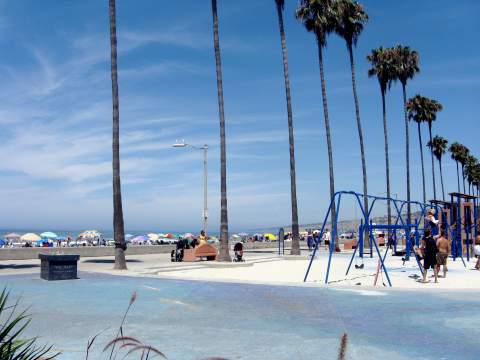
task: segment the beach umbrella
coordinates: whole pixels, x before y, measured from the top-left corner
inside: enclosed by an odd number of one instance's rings
[[[131,234],[126,234],[125,237],[125,239],[133,238],[135,236]]]
[[[163,236],[166,238],[172,239],[174,236],[173,234],[169,233],[168,233]]]
[[[58,236],[56,240],[65,241],[67,240],[67,237],[63,236]]]
[[[17,241],[19,240],[21,236],[19,234],[15,233],[10,233],[6,235],[5,234],[5,239],[9,240],[10,241]]]
[[[147,236],[149,240],[153,241],[157,241],[159,239],[159,235],[154,233],[149,233]]]
[[[131,239],[131,242],[142,242],[148,240],[148,237],[144,235],[139,235],[141,236],[137,236]]]
[[[239,235],[235,234],[230,237],[233,239],[239,239],[242,237]]]
[[[46,231],[48,232],[44,232],[39,235],[43,238],[54,239],[56,239],[58,237],[57,234],[56,234],[52,232]]]
[[[23,235],[20,238],[21,241],[31,241],[35,242],[41,240],[41,237],[38,235],[34,233],[27,233]]]
[[[243,232],[242,232],[238,234],[240,237],[246,237],[250,234]]]
[[[79,237],[90,239],[93,238],[101,237],[102,235],[101,233],[96,230],[87,230],[78,235],[80,236]]]
[[[194,235],[191,233],[185,233],[183,236],[183,238],[194,238]]]
[[[271,241],[276,241],[277,239],[278,238],[274,235],[270,233],[266,233],[263,235],[265,239],[267,239]]]
[[[6,242],[4,240],[0,239],[0,246],[2,246],[6,245]]]

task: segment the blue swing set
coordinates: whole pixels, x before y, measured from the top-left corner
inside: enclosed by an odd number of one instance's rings
[[[420,229],[420,222],[425,216],[428,209],[442,210],[441,204],[433,201],[429,204],[422,203],[417,201],[408,201],[379,196],[365,195],[371,202],[369,209],[365,209],[362,203],[365,194],[349,191],[339,191],[334,194],[322,224],[319,239],[321,239],[325,231],[333,205],[336,203],[337,215],[333,222],[332,227],[331,240],[329,246],[329,253],[327,269],[325,279],[325,284],[328,284],[333,253],[335,252],[338,232],[337,224],[340,211],[341,201],[343,197],[353,197],[357,202],[362,214],[361,223],[359,227],[359,240],[350,260],[347,270],[346,275],[348,275],[353,261],[356,255],[358,249],[359,255],[363,260],[364,254],[364,234],[368,234],[368,240],[370,243],[369,254],[372,259],[374,249],[378,256],[381,267],[386,276],[389,286],[393,286],[392,285],[385,262],[389,247],[393,247],[393,252],[398,255],[397,246],[398,242],[397,235],[397,231],[403,231],[406,237],[405,260],[408,261],[414,245],[418,246],[420,241],[420,236],[424,229]],[[394,224],[373,224],[371,218],[374,207],[379,202],[389,202],[392,204],[396,214]],[[379,247],[374,235],[374,230],[385,230],[393,234],[392,238],[388,240],[385,252],[382,257]],[[417,206],[420,210],[420,217],[411,224],[410,219],[402,217],[402,212],[407,204]],[[306,282],[319,245],[317,241],[305,274],[304,282]],[[415,259],[420,270],[423,274],[423,270],[418,257],[415,253]],[[455,253],[455,256],[462,256],[462,251],[460,246],[460,250]],[[413,234],[413,241],[410,240],[410,234]],[[476,206],[475,208],[475,220],[476,218]]]

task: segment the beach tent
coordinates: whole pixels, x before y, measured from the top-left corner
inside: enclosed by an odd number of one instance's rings
[[[38,235],[34,233],[26,233],[20,237],[20,240],[25,242],[30,241],[35,242],[41,240],[41,237]]]
[[[39,235],[43,238],[52,239],[56,239],[58,237],[57,234],[56,234],[52,232],[46,231],[48,232],[44,232]]]
[[[270,233],[266,233],[263,235],[265,239],[267,239],[271,241],[275,241],[277,240],[277,236],[274,235]]]
[[[7,240],[12,241],[16,241],[20,240],[20,235],[16,233],[10,233],[6,235],[3,237]]]

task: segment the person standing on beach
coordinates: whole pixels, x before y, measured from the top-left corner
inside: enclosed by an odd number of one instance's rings
[[[480,235],[477,235],[475,243],[476,244],[474,248],[474,253],[477,258],[477,261],[475,267],[476,270],[480,270]]]
[[[446,278],[446,274],[448,270],[447,267],[447,261],[448,257],[449,245],[448,241],[446,237],[445,230],[441,229],[439,237],[436,240],[436,244],[438,251],[437,256],[436,254],[437,266],[437,275],[440,271],[440,266],[443,266],[443,278]]]
[[[438,283],[438,277],[436,257],[438,251],[437,246],[435,240],[432,235],[430,229],[426,229],[424,235],[422,239],[422,247],[424,255],[424,262],[423,283],[427,283],[427,277],[428,269],[431,268],[433,269],[435,278],[435,283]]]
[[[435,217],[435,211],[434,209],[430,209],[429,211],[428,209],[427,215],[425,219],[425,228],[430,229],[433,234],[436,235],[438,232],[438,227],[439,219],[438,221]]]

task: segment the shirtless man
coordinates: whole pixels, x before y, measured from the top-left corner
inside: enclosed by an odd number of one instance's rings
[[[437,264],[437,273],[441,272],[440,271],[440,267],[442,264],[443,268],[443,276],[445,279],[446,275],[447,270],[448,272],[447,265],[448,254],[449,248],[449,244],[445,234],[445,231],[442,229],[436,241],[438,252],[436,256]]]

